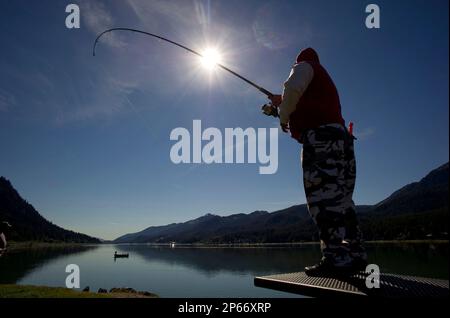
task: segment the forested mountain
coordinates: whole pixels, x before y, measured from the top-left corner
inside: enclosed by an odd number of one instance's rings
[[[35,241],[56,242],[99,243],[99,239],[64,229],[54,224],[47,220],[38,213],[31,204],[24,200],[14,188],[9,180],[5,179],[4,177],[0,177],[0,222],[5,221],[9,222],[13,226],[7,230],[7,236],[9,240],[20,241]]]
[[[308,241],[317,239],[317,231],[307,212],[306,205],[299,205],[274,212],[258,211],[248,214],[238,214],[227,216],[208,214],[188,222],[149,227],[142,231],[122,236],[116,239],[117,243],[145,243],[149,242],[160,243],[175,241],[181,243],[267,243]],[[448,192],[449,164],[447,163],[434,170],[421,180],[401,188],[386,199],[375,205],[362,205],[357,207],[365,240],[416,239],[443,238],[448,239]]]

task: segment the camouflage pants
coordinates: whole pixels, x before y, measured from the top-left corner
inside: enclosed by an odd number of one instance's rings
[[[354,151],[353,138],[342,125],[333,124],[306,131],[303,137],[302,164],[304,180],[304,186],[309,213],[318,227],[323,257],[333,260],[336,265],[347,263],[358,257],[366,259],[366,255],[361,243],[361,233],[359,229],[354,202],[352,198],[355,185],[356,173],[356,165]]]

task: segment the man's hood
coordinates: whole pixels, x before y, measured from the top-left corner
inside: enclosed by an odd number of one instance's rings
[[[296,62],[299,63],[305,61],[309,61],[313,62],[320,63],[319,57],[317,53],[314,49],[310,48],[305,48],[307,49],[303,49],[297,57]]]

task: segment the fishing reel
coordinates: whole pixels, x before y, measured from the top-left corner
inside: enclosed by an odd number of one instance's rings
[[[266,103],[268,104],[264,104],[261,109],[262,109],[263,114],[267,115],[268,116],[279,117],[278,110],[276,106],[275,106],[271,103]]]

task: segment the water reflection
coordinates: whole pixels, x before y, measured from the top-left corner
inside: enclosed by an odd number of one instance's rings
[[[317,261],[320,256],[319,245],[308,245],[292,248],[284,248],[280,247],[270,248],[204,248],[182,247],[171,248],[165,247],[157,247],[145,245],[120,245],[116,247],[126,253],[137,255],[146,261],[151,262],[159,261],[169,266],[183,266],[203,273],[207,275],[213,275],[219,272],[227,272],[239,274],[248,274],[259,275],[282,272],[299,271],[306,265]]]
[[[92,245],[87,246],[68,246],[60,247],[62,246],[48,247],[34,247],[25,249],[13,250],[0,257],[0,284],[14,284],[31,272],[38,269],[55,260],[70,255],[77,255],[98,248],[98,246]]]
[[[304,245],[291,247],[225,248],[200,248],[176,246],[175,248],[144,245],[99,245],[87,246],[31,249],[12,252],[5,257],[0,258],[0,283],[11,283],[56,286],[65,286],[65,266],[73,263],[79,265],[81,273],[81,287],[90,286],[92,291],[100,288],[127,287],[154,292],[163,297],[284,297],[293,295],[259,288],[253,286],[253,278],[256,276],[287,272],[301,271],[305,265],[315,263],[320,257],[319,245]],[[383,272],[449,279],[448,267],[449,263],[448,244],[366,244],[371,262],[377,264]],[[129,258],[113,258],[115,252],[129,254]]]
[[[173,248],[144,245],[118,245],[117,248],[126,253],[133,253],[148,261],[160,261],[169,266],[180,265],[211,275],[218,272],[227,272],[245,274],[262,275],[286,272],[301,271],[305,266],[317,262],[320,257],[319,245],[309,244],[295,247],[251,248],[205,248],[179,247]],[[448,267],[449,263],[448,244],[439,243],[435,244],[423,243],[381,243],[377,244],[367,243],[366,248],[369,255],[369,262],[377,264],[383,272],[448,279],[449,275]]]

